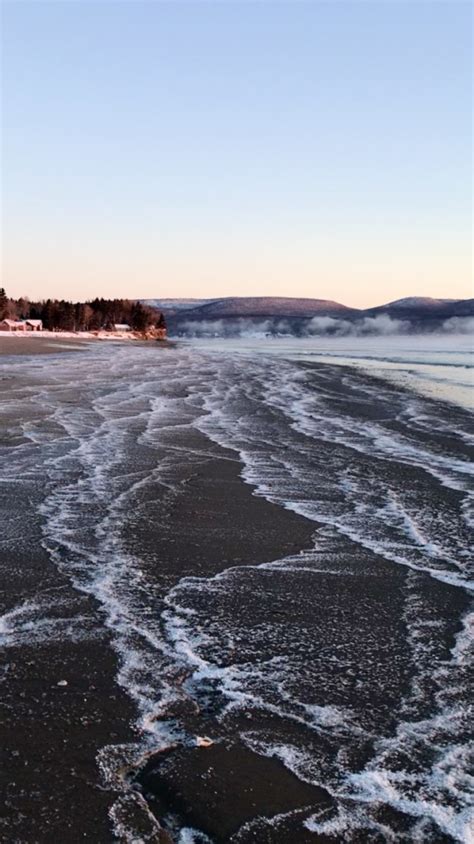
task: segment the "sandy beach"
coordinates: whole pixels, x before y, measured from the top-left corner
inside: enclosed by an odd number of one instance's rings
[[[96,756],[101,747],[131,743],[137,738],[130,699],[116,683],[117,656],[103,627],[97,602],[71,587],[69,579],[58,573],[41,544],[41,531],[36,509],[43,495],[43,480],[37,477],[26,485],[2,486],[2,510],[6,523],[21,524],[21,540],[2,557],[2,612],[7,614],[18,607],[54,605],[49,611],[50,625],[58,624],[59,633],[31,643],[27,635],[8,651],[8,669],[2,688],[5,807],[2,816],[2,841],[111,841],[112,835],[108,812],[118,791],[104,788]],[[188,525],[185,535],[165,538],[154,518],[135,530],[130,540],[141,545],[144,554],[166,543],[167,576],[175,579],[182,573],[208,573],[249,560],[262,563],[311,545],[312,525],[303,519],[252,497],[251,489],[239,479],[240,464],[230,453],[220,460],[218,453],[205,461],[197,477],[191,479],[173,509],[173,522]],[[31,354],[28,339],[13,339],[1,345],[3,353]],[[219,779],[230,796],[234,787],[234,771],[225,763]],[[40,355],[58,350],[54,343],[41,341],[34,345]],[[198,791],[193,800],[195,811],[200,812],[202,795]],[[203,749],[197,752],[211,761],[214,755]],[[191,442],[190,449],[203,449],[203,442]],[[281,795],[278,808],[287,808],[285,795]],[[141,829],[145,821],[141,815],[136,821]],[[0,445],[12,446],[8,436]],[[32,387],[27,377],[23,389]],[[71,352],[78,344],[70,342]]]
[[[76,351],[81,350],[84,346],[86,341],[79,338],[75,339],[46,336],[9,336],[0,334],[0,356],[9,355],[39,355],[57,353],[60,351]]]
[[[287,844],[295,842],[407,840],[463,841],[465,817],[461,790],[454,799],[430,773],[447,747],[446,764],[464,764],[460,750],[470,729],[464,713],[468,695],[461,633],[469,602],[458,560],[469,539],[460,514],[466,444],[459,434],[468,419],[464,412],[417,398],[409,425],[405,423],[408,393],[341,368],[207,355],[188,348],[124,347],[95,344],[81,354],[4,360],[0,492],[4,520],[0,635],[6,653],[2,689],[5,805],[1,840],[19,842],[185,841]],[[431,813],[430,794],[436,783],[436,806]],[[436,549],[430,531],[436,516]]]
[[[27,640],[9,650],[9,669],[2,688],[6,799],[2,841],[111,841],[108,813],[115,791],[103,790],[96,759],[99,748],[132,741],[137,737],[132,727],[133,712],[129,698],[116,684],[117,660],[106,631],[102,628],[97,603],[71,588],[66,578],[59,575],[40,546],[40,537],[32,510],[35,504],[34,483],[27,486],[27,500],[19,494],[2,501],[3,512],[27,525],[18,554],[7,553],[2,564],[3,613],[29,601],[48,601],[49,597],[61,596],[53,617],[68,621],[62,640],[29,644]],[[172,516],[189,526],[177,548],[171,540],[165,551],[171,578],[186,569],[193,572],[215,570],[221,565],[231,566],[245,559],[263,562],[310,545],[312,527],[307,521],[254,498],[239,478],[239,466],[235,461],[210,459],[198,479],[191,483]],[[162,533],[148,524],[139,540],[145,549],[163,541]],[[221,771],[221,783],[232,795],[234,771]],[[84,630],[78,641],[71,641],[67,628]],[[202,809],[199,791],[194,799],[196,813]],[[279,808],[286,808],[285,796],[281,796]],[[208,751],[203,749],[196,752],[207,758]],[[195,557],[198,548],[201,566]],[[194,561],[190,566],[190,551]]]

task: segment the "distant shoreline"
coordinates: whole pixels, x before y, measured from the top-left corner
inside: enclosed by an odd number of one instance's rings
[[[128,332],[124,334],[113,332],[79,332],[43,331],[42,332],[20,333],[0,333],[0,356],[12,355],[51,354],[63,351],[80,351],[86,348],[89,343],[97,341],[132,342],[147,342],[142,336],[138,336],[135,332]]]

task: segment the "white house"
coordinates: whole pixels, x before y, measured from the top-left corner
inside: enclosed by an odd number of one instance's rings
[[[27,330],[25,322],[17,320],[9,319],[7,318],[0,321],[0,331],[7,332],[24,332]]]
[[[43,331],[43,324],[41,319],[26,319],[25,321],[26,325],[26,329],[29,331]]]
[[[116,323],[115,325],[114,323],[114,331],[121,332],[127,332],[131,330],[131,328],[129,324],[120,324]]]

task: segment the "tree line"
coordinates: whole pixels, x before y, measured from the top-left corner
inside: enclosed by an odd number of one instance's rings
[[[7,318],[16,319],[41,319],[46,330],[81,331],[88,331],[113,329],[115,324],[128,324],[133,331],[144,332],[153,328],[164,329],[166,325],[163,313],[136,300],[96,298],[86,302],[74,302],[65,300],[49,299],[37,303],[26,298],[14,299],[8,297],[4,289],[0,287],[0,320]]]

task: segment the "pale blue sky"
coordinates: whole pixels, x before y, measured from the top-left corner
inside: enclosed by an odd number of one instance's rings
[[[364,306],[407,295],[466,296],[470,294],[471,114],[471,6],[462,2],[166,2],[30,2],[3,2],[3,283],[13,295],[83,297],[95,295],[130,296],[309,295]]]

